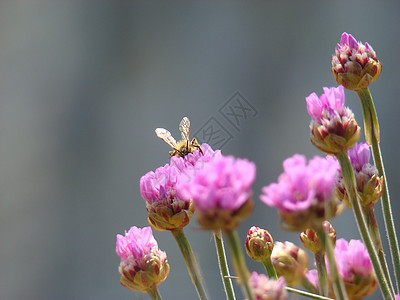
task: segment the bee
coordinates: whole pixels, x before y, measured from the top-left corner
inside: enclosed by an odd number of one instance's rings
[[[196,138],[193,138],[190,142],[190,122],[187,117],[183,117],[179,125],[179,129],[181,133],[182,138],[183,139],[177,142],[173,137],[169,131],[163,128],[159,128],[155,129],[156,135],[169,145],[173,150],[169,152],[170,156],[174,156],[183,157],[190,153],[193,153],[197,149],[203,154],[204,154]]]

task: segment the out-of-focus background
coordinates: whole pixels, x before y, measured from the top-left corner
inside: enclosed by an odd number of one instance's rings
[[[238,228],[242,242],[250,226],[256,225],[270,230],[276,241],[290,240],[300,245],[298,233],[287,232],[280,228],[277,212],[258,201],[261,187],[275,181],[282,170],[282,161],[297,152],[308,156],[321,155],[309,142],[309,121],[304,98],[313,92],[321,95],[323,86],[337,86],[330,70],[332,53],[343,31],[351,32],[357,39],[372,44],[383,65],[382,76],[371,86],[381,126],[382,147],[393,201],[393,211],[398,215],[400,190],[398,150],[399,146],[400,28],[400,2],[347,1],[214,3],[186,2],[73,1],[1,1],[0,9],[0,299],[148,299],[147,295],[130,291],[120,286],[118,270],[119,258],[115,253],[115,237],[132,226],[148,226],[144,200],[140,197],[139,178],[147,172],[167,163],[169,147],[156,137],[153,129],[164,126],[179,138],[178,123],[184,115],[189,117],[197,137],[228,154],[247,158],[257,163],[257,177],[254,187],[255,210]],[[159,287],[164,299],[197,299],[175,241],[169,232],[154,232],[160,248],[167,252],[171,268],[170,277]],[[211,234],[200,229],[194,218],[185,230],[199,260],[211,299],[225,299],[216,265],[217,261]],[[350,210],[332,221],[339,237],[360,239]],[[362,126],[362,115],[358,98],[353,92],[346,91],[346,101]],[[247,259],[249,269],[263,272],[263,267]],[[370,299],[382,299],[378,290]],[[377,216],[381,222],[381,208],[377,205]]]

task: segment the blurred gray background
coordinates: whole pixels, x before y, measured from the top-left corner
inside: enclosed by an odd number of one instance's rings
[[[275,181],[282,170],[282,161],[295,153],[303,153],[309,158],[320,153],[309,142],[309,121],[304,98],[314,91],[320,95],[324,86],[337,86],[330,70],[331,56],[343,30],[352,33],[357,39],[371,43],[383,65],[382,76],[371,86],[381,126],[382,146],[396,217],[400,210],[400,190],[398,150],[399,146],[400,28],[400,3],[375,1],[253,2],[210,3],[200,2],[60,1],[0,1],[0,299],[149,299],[147,295],[130,291],[120,286],[118,270],[119,258],[115,253],[115,236],[134,226],[148,226],[144,200],[140,197],[139,178],[147,172],[167,163],[169,147],[155,136],[155,127],[166,127],[178,138],[178,122],[186,115],[192,122],[192,134],[208,127],[210,118],[226,131],[223,153],[247,158],[257,163],[257,177],[254,187],[255,208],[251,216],[242,223],[238,230],[243,242],[249,226],[255,225],[269,229],[276,241],[290,240],[300,245],[298,234],[281,230],[276,211],[259,202],[261,187]],[[177,246],[169,232],[154,232],[160,248],[167,252],[171,268],[170,277],[159,287],[164,299],[197,299],[196,293],[189,279]],[[224,299],[222,284],[217,270],[214,246],[210,233],[201,231],[194,218],[185,231],[198,257],[211,299]],[[241,96],[255,109],[236,124],[225,118],[222,107]],[[350,210],[332,221],[339,237],[360,239]],[[362,126],[362,115],[357,95],[346,90],[346,100]],[[247,259],[249,269],[263,272],[262,266]],[[377,205],[377,217],[381,220],[381,208]],[[370,299],[382,299],[377,291]]]

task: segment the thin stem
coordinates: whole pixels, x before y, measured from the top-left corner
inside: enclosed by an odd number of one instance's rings
[[[328,258],[330,270],[330,276],[333,283],[333,286],[336,298],[340,300],[348,299],[347,293],[342,279],[338,272],[332,241],[327,235],[326,231],[325,231],[322,226],[316,230],[320,241],[323,246],[324,244],[324,249],[326,252]]]
[[[385,277],[389,285],[391,290],[393,291],[393,285],[390,276],[385,256],[382,245],[382,243],[377,223],[374,213],[374,204],[370,204],[368,205],[362,206],[363,213],[366,220],[367,225],[373,242],[376,250],[378,254],[378,258],[380,262],[384,272]]]
[[[351,164],[347,155],[348,154],[344,152],[337,155],[337,158],[340,164],[342,170],[342,174],[346,189],[348,195],[352,206],[356,221],[359,230],[364,243],[367,249],[382,292],[384,296],[384,299],[394,299],[394,294],[392,290],[391,290],[387,281],[384,275],[384,273],[370,235],[365,221],[362,214],[361,205],[357,193],[356,188],[356,184],[354,174]]]
[[[263,261],[262,262],[266,269],[268,276],[273,279],[278,279],[278,277],[275,269],[271,261],[270,257],[269,257]]]
[[[400,290],[400,253],[398,241],[394,224],[393,216],[391,208],[389,191],[388,186],[388,182],[386,176],[379,143],[379,125],[377,116],[372,97],[368,88],[367,89],[361,90],[357,92],[361,102],[361,106],[363,107],[364,119],[368,118],[375,122],[374,127],[378,130],[372,130],[371,143],[369,143],[372,149],[374,161],[380,176],[383,176],[384,180],[384,186],[381,204],[384,218],[385,226],[391,254],[393,267],[395,272],[397,291],[398,294]]]
[[[300,295],[308,297],[313,299],[330,300],[334,300],[334,299],[327,297],[319,295],[318,295],[311,293],[300,290],[290,287],[286,287],[286,290],[289,292]]]
[[[220,270],[220,274],[223,282],[225,293],[228,300],[236,300],[235,295],[232,283],[229,272],[223,241],[221,231],[219,230],[218,232],[214,232],[214,237],[217,253],[219,266]]]
[[[151,287],[147,290],[147,292],[151,298],[153,300],[162,300],[161,295],[160,295],[158,290],[157,285],[155,285]]]
[[[175,229],[171,231],[179,247],[184,259],[188,269],[189,274],[201,300],[206,300],[207,296],[204,288],[202,282],[202,277],[198,267],[197,262],[189,243],[184,233],[183,229]]]
[[[319,285],[319,290],[320,294],[324,296],[328,296],[329,292],[329,285],[328,276],[327,272],[325,259],[323,250],[318,252],[314,253],[315,260],[317,268],[318,273]]]
[[[250,274],[247,268],[242,250],[241,250],[239,238],[237,232],[233,230],[234,231],[225,231],[227,238],[228,243],[232,258],[235,271],[239,277],[240,282],[242,286],[244,294],[248,297],[249,300],[255,300],[253,293],[249,285]]]

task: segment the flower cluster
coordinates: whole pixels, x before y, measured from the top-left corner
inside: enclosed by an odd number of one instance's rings
[[[132,290],[142,291],[146,292],[150,288],[164,281],[168,276],[170,267],[167,260],[166,253],[158,249],[158,245],[152,234],[151,227],[146,227],[142,229],[133,226],[127,233],[126,230],[124,236],[118,234],[116,244],[116,253],[121,259],[119,270],[121,277],[120,281],[123,286]]]
[[[263,188],[260,198],[264,203],[270,206],[277,207],[281,218],[289,229],[294,230],[304,230],[315,226],[319,226],[323,221],[331,218],[337,214],[338,210],[338,202],[334,196],[334,190],[337,171],[336,164],[330,161],[320,157],[315,157],[307,163],[306,158],[302,155],[297,154],[283,161],[284,172],[280,175],[277,183],[273,183]]]
[[[248,256],[264,265],[269,278],[264,274],[250,273],[244,259],[236,229],[239,223],[250,214],[253,207],[252,188],[256,174],[256,164],[245,159],[222,155],[220,150],[215,151],[207,144],[199,145],[195,137],[190,143],[190,121],[184,116],[179,127],[183,139],[178,144],[167,130],[160,128],[156,129],[157,135],[173,148],[169,164],[147,173],[140,180],[141,195],[146,201],[148,221],[152,228],[160,231],[169,230],[178,244],[200,299],[207,299],[200,272],[193,252],[183,230],[196,210],[198,222],[204,229],[212,231],[216,245],[222,280],[228,300],[235,298],[228,266],[226,261],[222,235],[227,238],[235,274],[248,300],[288,300],[288,291],[319,299],[333,298],[360,300],[374,292],[379,284],[385,299],[400,299],[395,293],[383,251],[373,206],[382,195],[385,224],[388,230],[389,241],[398,287],[400,280],[399,253],[393,221],[391,217],[389,195],[385,183],[379,145],[379,123],[367,85],[378,78],[382,67],[370,45],[357,42],[350,34],[344,33],[332,59],[332,72],[340,86],[328,88],[324,86],[322,96],[313,93],[306,97],[307,111],[311,117],[310,136],[312,144],[329,156],[323,158],[317,156],[308,161],[304,155],[296,154],[284,160],[282,173],[275,182],[263,187],[260,198],[266,205],[277,208],[284,229],[299,231],[303,246],[314,254],[316,270],[308,270],[308,258],[306,252],[291,242],[275,242],[267,230],[254,226],[248,230],[245,246]],[[156,286],[167,278],[169,270],[166,254],[158,248],[150,227],[141,229],[134,226],[124,235],[117,235],[116,252],[121,258],[120,268],[121,284],[130,289],[146,292],[154,299],[161,299]],[[344,202],[352,209],[364,242],[353,240],[336,239],[336,232],[327,220],[336,216],[345,207]],[[363,107],[366,141],[371,145],[378,169],[369,163],[371,152],[368,144],[357,144],[361,131],[351,110],[345,106],[344,88],[357,91]],[[308,292],[296,290],[297,285],[302,285]]]

